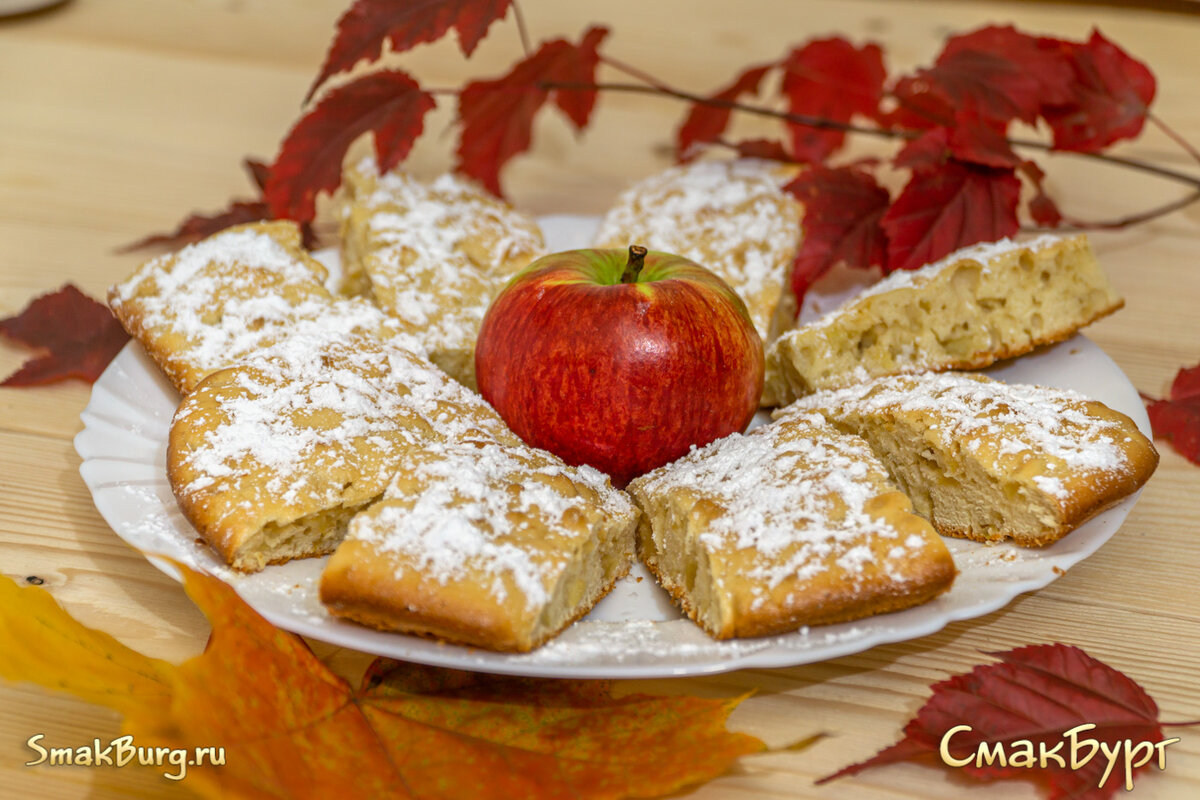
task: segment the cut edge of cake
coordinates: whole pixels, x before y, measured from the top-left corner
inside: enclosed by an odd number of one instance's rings
[[[320,585],[321,600],[330,613],[373,627],[500,651],[527,652],[583,616],[630,571],[639,510],[626,495],[612,488],[606,476],[588,467],[569,467],[551,454],[529,447],[465,442],[413,453],[379,502],[354,518],[347,537],[324,570]]]
[[[734,434],[633,481],[628,489],[644,513],[638,529],[639,556],[685,613],[715,639],[783,634],[807,626],[849,621],[920,605],[948,589],[957,573],[948,549],[927,521],[913,513],[909,499],[894,487],[864,441],[840,432],[817,415],[797,415],[744,435]],[[846,504],[842,518],[820,517],[821,493],[852,484],[854,498],[840,497]],[[840,553],[832,566],[824,560],[832,553]],[[799,474],[789,465],[788,459],[798,460]]]
[[[878,378],[854,387],[816,392],[775,413],[776,417],[819,412],[839,429],[865,438],[899,486],[909,495],[917,512],[931,521],[941,534],[988,543],[1010,539],[1023,547],[1043,547],[1053,543],[1141,488],[1156,469],[1159,454],[1128,416],[1073,392],[1020,384],[1006,384],[982,375],[951,372]]]
[[[1005,240],[967,247],[919,270],[894,272],[821,319],[781,334],[768,348],[765,401],[781,406],[815,390],[840,387],[881,375],[980,368],[1068,338],[1082,327],[1119,309],[1124,303],[1099,267],[1086,236],[1060,237],[1045,235],[1024,244]]]

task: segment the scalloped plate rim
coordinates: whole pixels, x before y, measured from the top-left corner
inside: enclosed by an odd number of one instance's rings
[[[745,668],[774,668],[800,665],[850,655],[875,646],[928,636],[952,622],[984,616],[1004,607],[1019,595],[1045,587],[1099,548],[1115,534],[1141,493],[1134,493],[1055,544],[1040,551],[1024,551],[1010,544],[988,546],[948,539],[961,570],[954,589],[928,604],[896,613],[764,639],[714,643],[689,623],[683,627],[660,619],[665,596],[657,586],[640,587],[629,577],[613,592],[631,594],[615,603],[609,596],[587,618],[531,654],[503,654],[370,629],[328,617],[314,607],[312,578],[324,560],[313,559],[264,570],[276,582],[232,573],[194,543],[195,537],[175,506],[159,496],[168,480],[146,481],[144,468],[165,454],[168,385],[135,340],[130,342],[98,380],[81,418],[85,425],[74,440],[82,460],[80,472],[100,513],[121,539],[143,552],[151,563],[176,581],[180,577],[171,557],[194,561],[231,583],[250,604],[278,627],[356,650],[439,666],[516,675],[568,678],[648,678],[711,674]],[[1085,336],[1077,337],[988,370],[996,377],[1099,390],[1087,393],[1130,416],[1147,435],[1150,426],[1138,394],[1117,365]],[[565,249],[596,224],[597,218],[579,215],[556,215],[540,218],[550,244]],[[158,443],[154,461],[111,451],[120,444],[113,434],[125,420],[142,440]],[[650,651],[611,649],[612,638],[646,632],[671,637],[665,656]],[[1005,582],[986,578],[994,559],[979,567],[973,560],[991,553],[1004,562],[1008,553],[1031,574]],[[964,584],[978,577],[982,591],[978,597],[962,597]],[[147,509],[147,517],[131,518],[137,508]],[[297,590],[286,585],[303,573]],[[624,610],[601,612],[606,603]],[[678,655],[700,651],[698,658]],[[649,589],[650,599],[637,594]],[[628,664],[625,657],[641,656]],[[644,581],[654,582],[638,569]]]

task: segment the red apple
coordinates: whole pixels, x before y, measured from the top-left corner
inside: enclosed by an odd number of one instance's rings
[[[684,257],[647,250],[635,245],[628,250],[576,250],[542,257],[517,275],[494,300],[482,323],[476,350],[476,374],[480,392],[524,441],[558,455],[571,465],[588,464],[609,474],[617,487],[710,441],[746,428],[756,411],[763,385],[764,348],[741,298],[715,274]]]

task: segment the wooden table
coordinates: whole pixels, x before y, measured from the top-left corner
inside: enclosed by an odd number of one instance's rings
[[[113,248],[149,232],[168,229],[189,210],[216,208],[248,190],[238,163],[245,154],[271,158],[326,47],[344,0],[76,0],[55,12],[0,24],[0,317],[17,312],[31,297],[71,280],[98,298],[139,261]],[[1200,470],[1163,445],[1161,466],[1120,533],[1099,552],[1046,588],[986,617],[952,625],[934,635],[818,665],[640,684],[637,689],[722,695],[756,689],[731,722],[777,746],[822,730],[830,735],[809,750],[750,757],[735,772],[696,790],[695,797],[939,798],[1036,796],[1028,784],[970,786],[942,771],[903,764],[819,788],[811,779],[891,743],[934,681],[986,660],[979,652],[1057,640],[1078,645],[1142,682],[1171,720],[1200,718]],[[990,21],[1014,21],[1026,29],[1084,38],[1093,25],[1153,66],[1159,78],[1158,111],[1195,143],[1200,143],[1200,18],[1072,4],[829,1],[819,2],[611,0],[599,5],[527,0],[524,8],[534,37],[577,36],[594,13],[615,27],[609,52],[677,84],[704,90],[719,84],[739,66],[776,55],[809,36],[833,32],[881,41],[895,70],[931,60],[944,34]],[[0,572],[20,580],[36,574],[73,615],[148,654],[178,661],[201,651],[208,625],[179,589],[115,536],[92,507],[71,442],[90,388],[72,382],[51,388],[0,391]],[[1200,205],[1139,228],[1092,237],[1103,263],[1128,302],[1125,310],[1087,331],[1146,393],[1160,394],[1178,366],[1200,360]],[[605,96],[592,130],[579,142],[553,114],[538,122],[536,154],[516,161],[505,176],[517,203],[533,211],[600,212],[623,184],[668,163],[667,143],[682,108],[653,98]],[[119,720],[109,712],[29,687],[1,685],[0,690],[0,796],[114,797],[167,795],[180,789],[147,769],[26,768],[25,739],[37,732],[60,744],[115,737]],[[1141,175],[1065,157],[1052,160],[1051,188],[1078,217],[1111,218],[1178,196],[1179,188]],[[499,24],[467,66],[450,40],[406,55],[402,62],[431,85],[454,85],[465,76],[498,74],[516,55],[516,31]],[[1168,750],[1168,769],[1139,779],[1137,797],[1200,797],[1200,730],[1181,729],[1182,742]],[[1150,132],[1123,153],[1196,170],[1163,136]],[[427,173],[447,165],[450,140],[432,135],[423,140],[410,164]],[[0,375],[12,371],[27,353],[0,344]],[[362,665],[361,654],[320,649],[340,669]],[[451,116],[443,108],[426,130],[443,131]]]

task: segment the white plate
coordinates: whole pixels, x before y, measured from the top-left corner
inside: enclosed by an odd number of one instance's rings
[[[896,613],[774,637],[715,642],[676,610],[665,593],[640,565],[585,617],[543,648],[527,655],[500,654],[365,628],[329,617],[318,601],[316,587],[326,559],[311,559],[268,568],[255,575],[239,575],[223,567],[206,547],[197,544],[195,533],[178,509],[165,476],[165,451],[169,424],[179,398],[136,342],[130,342],[95,384],[74,446],[83,460],[80,471],[102,516],[122,539],[148,554],[163,554],[216,574],[233,585],[247,602],[278,627],[353,649],[421,663],[473,670],[534,676],[636,678],[704,674],[750,667],[784,667],[835,658],[878,645],[932,634],[952,621],[979,617],[1002,607],[1018,595],[1045,586],[1105,543],[1118,529],[1138,497],[1133,495],[1048,548],[1030,551],[1006,544],[987,546],[961,540],[947,540],[961,573],[950,592],[922,606]],[[1130,416],[1149,435],[1148,419],[1139,396],[1115,363],[1085,336],[1078,337],[992,369],[989,374],[1004,381],[1034,383],[1076,390]],[[586,241],[595,219],[563,216],[543,219],[549,243],[558,250]],[[173,566],[152,557],[153,564],[178,578]]]

